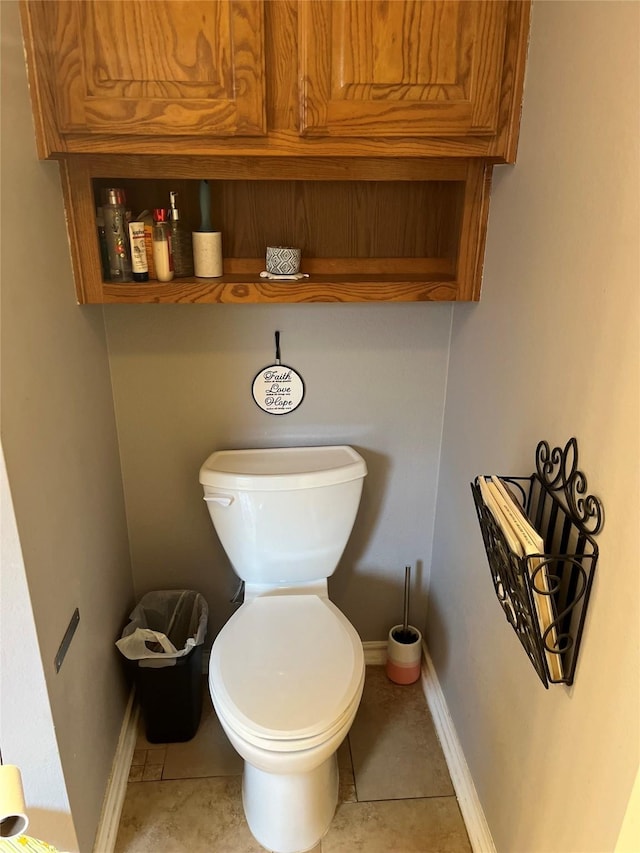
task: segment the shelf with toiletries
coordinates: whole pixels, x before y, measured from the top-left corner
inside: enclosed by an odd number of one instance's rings
[[[536,448],[536,472],[528,477],[478,476],[471,486],[496,595],[509,622],[543,684],[573,684],[580,647],[598,556],[598,547],[593,537],[601,530],[604,518],[601,501],[587,493],[586,477],[578,468],[577,439],[571,438],[564,448],[551,448],[546,441],[541,441]]]
[[[78,157],[61,162],[66,207],[75,212],[69,223],[78,299],[80,303],[228,302],[233,303],[270,302],[471,300],[479,297],[489,190],[492,166],[480,161],[440,160],[385,161],[373,160],[342,161],[269,158],[258,161],[133,157]],[[210,227],[222,234],[222,275],[208,278],[177,275],[170,281],[133,282],[109,281],[104,273],[96,224],[96,209],[103,204],[107,189],[116,187],[123,191],[130,216],[135,222],[143,212],[148,226],[153,209],[170,208],[170,193],[176,194],[181,226],[186,234],[201,230],[201,187],[206,180],[210,197]],[[302,249],[301,271],[308,276],[299,281],[264,280],[266,246],[293,245]]]

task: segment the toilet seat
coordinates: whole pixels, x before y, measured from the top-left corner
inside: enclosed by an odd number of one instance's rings
[[[263,749],[286,752],[313,748],[333,735],[353,713],[360,699],[364,675],[364,658],[360,637],[347,619],[326,597],[295,594],[262,595],[244,604],[222,629],[212,648],[209,672],[210,686],[218,714],[240,736],[250,743]]]

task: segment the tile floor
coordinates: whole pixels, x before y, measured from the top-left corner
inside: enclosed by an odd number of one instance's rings
[[[387,680],[382,666],[368,666],[362,703],[349,735],[339,750],[340,788],[339,802],[332,826],[312,853],[470,853],[471,849],[445,762],[419,682],[409,686],[396,686]],[[263,853],[264,849],[253,838],[245,822],[241,800],[242,761],[229,744],[217,720],[205,688],[203,718],[196,737],[188,743],[153,745],[140,733],[135,753],[114,853]]]

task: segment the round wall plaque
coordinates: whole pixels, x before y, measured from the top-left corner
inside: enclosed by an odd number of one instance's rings
[[[280,362],[279,332],[276,332],[276,362],[260,370],[255,377],[252,384],[252,394],[255,402],[264,411],[273,415],[283,415],[294,411],[301,403],[304,397],[305,389],[303,378],[291,367]]]

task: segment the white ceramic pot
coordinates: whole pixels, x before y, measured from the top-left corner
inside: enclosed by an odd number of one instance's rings
[[[421,670],[422,640],[421,632],[413,626],[408,626],[407,631],[412,633],[410,641],[403,641],[403,625],[396,625],[390,631],[388,637],[386,671],[388,678],[395,683],[404,685],[413,683],[419,679]]]

